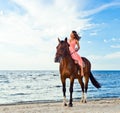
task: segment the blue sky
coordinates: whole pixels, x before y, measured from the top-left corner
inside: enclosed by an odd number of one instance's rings
[[[17,70],[21,69],[40,70],[58,70],[59,64],[54,63],[54,59],[57,45],[58,44],[57,39],[59,36],[62,40],[65,37],[69,37],[71,30],[75,30],[81,35],[82,39],[80,40],[80,44],[81,48],[79,52],[80,55],[85,57],[89,59],[92,65],[92,70],[120,70],[120,15],[120,0],[98,0],[100,1],[92,0],[50,0],[0,0],[0,49],[1,53],[0,58],[0,70],[12,70],[16,69]]]

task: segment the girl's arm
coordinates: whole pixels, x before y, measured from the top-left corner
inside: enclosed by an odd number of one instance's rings
[[[76,40],[77,47],[76,50],[77,51],[80,49],[80,45],[78,40]]]

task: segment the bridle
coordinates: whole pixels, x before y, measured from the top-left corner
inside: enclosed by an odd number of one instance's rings
[[[61,50],[62,52],[62,54],[60,54],[61,59],[62,59],[68,56],[69,55],[71,55],[69,50],[70,49],[65,46],[65,49]],[[68,49],[68,50],[67,51],[67,49]]]

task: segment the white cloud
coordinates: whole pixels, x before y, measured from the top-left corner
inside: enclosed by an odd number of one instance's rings
[[[85,15],[82,15],[83,13],[79,11],[78,13],[78,9],[84,9],[84,6],[85,2],[77,0],[78,1],[68,0],[52,0],[52,2],[46,5],[43,1],[45,0],[10,0],[13,2],[17,5],[21,7],[16,11],[12,11],[12,10],[7,13],[3,13],[6,11],[0,11],[0,51],[2,51],[2,55],[0,57],[0,65],[1,69],[14,69],[15,67],[18,69],[46,69],[44,68],[50,69],[56,67],[57,64],[54,63],[54,60],[55,48],[57,44],[57,37],[63,38],[67,36],[68,38],[70,33],[73,29],[78,31],[79,32],[90,28],[95,25],[94,24],[90,24],[91,20],[90,18],[82,18],[80,17],[91,15],[103,10],[108,7],[113,6],[111,5],[105,6],[99,7],[99,8],[86,13],[83,10],[84,14]],[[20,8],[24,9],[24,13],[19,13]],[[80,8],[78,8],[78,2],[82,2],[79,5]],[[99,57],[93,57],[97,59],[101,57],[97,56]],[[95,32],[91,35],[96,35]],[[89,40],[88,43],[92,43]]]
[[[107,69],[111,69],[114,70],[112,69],[119,70],[120,64],[119,60],[120,62],[120,51],[117,52],[115,52],[104,55],[89,55],[88,58],[91,62],[92,68],[93,69],[102,69],[100,70],[104,69],[103,70]]]
[[[109,47],[114,48],[120,48],[120,45],[112,45]]]
[[[101,6],[94,9],[89,10],[87,11],[83,11],[82,14],[83,17],[90,16],[94,14],[98,13],[110,7],[115,6],[120,6],[120,2],[112,2],[110,3],[109,3],[102,5]]]
[[[80,19],[77,17],[81,14],[78,14],[76,10],[76,6],[75,2],[71,1],[62,1],[54,0],[54,1],[51,6],[46,6],[41,3],[41,1],[35,0],[37,1],[31,0],[32,1],[18,0],[11,0],[13,1],[24,9],[25,9],[26,13],[25,15],[20,16],[17,14],[13,12],[12,14],[5,18],[3,19],[6,20],[6,18],[11,18],[7,20],[8,22],[9,23],[5,26],[8,27],[10,22],[12,24],[10,24],[11,26],[9,27],[13,27],[11,29],[15,28],[14,29],[18,28],[18,30],[24,29],[23,30],[23,31],[26,30],[30,32],[30,34],[34,34],[35,35],[37,31],[37,38],[38,36],[42,38],[47,37],[55,37],[60,35],[62,36],[69,35],[66,33],[70,33],[73,29],[80,31],[81,29],[85,29],[88,27],[90,27],[89,21],[91,20],[87,19]],[[69,7],[71,4],[71,8]],[[22,32],[21,30],[20,32]],[[26,35],[26,32],[25,33]]]
[[[10,0],[13,2],[19,6],[20,6],[19,10],[21,9],[20,8],[24,9],[25,12],[21,14],[19,11],[9,11],[10,12],[6,14],[2,13],[5,11],[0,11],[0,45],[1,43],[0,49],[2,52],[2,56],[0,56],[0,60],[1,64],[0,65],[1,69],[7,68],[8,69],[15,69],[15,66],[18,70],[20,66],[20,68],[33,69],[31,68],[41,69],[45,68],[50,69],[56,65],[58,64],[54,64],[54,58],[55,50],[57,43],[57,37],[61,37],[62,38],[68,36],[69,38],[70,31],[74,29],[80,32],[82,28],[83,29],[86,29],[92,25],[90,24],[89,23],[90,19],[82,19],[78,18],[79,14],[76,10],[76,3],[71,0],[62,1],[54,0],[53,1],[50,5],[42,4],[44,3],[40,0]]]
[[[87,41],[88,44],[91,44],[93,42],[91,41]]]
[[[104,56],[105,59],[114,59],[112,60],[116,59],[120,59],[120,51],[116,52],[115,52]]]
[[[22,0],[13,0],[18,4],[22,6],[20,7],[23,7],[33,20],[33,27],[38,28],[39,31],[40,29],[42,33],[50,36],[54,34],[66,34],[66,32],[69,32],[73,29],[81,30],[81,29],[85,28],[88,23],[89,20],[87,19],[78,19],[78,13],[76,11],[76,6],[75,2],[71,1],[72,0],[67,1],[61,0],[63,1],[54,0],[54,1],[50,6],[46,6],[41,3],[41,1],[36,0],[38,1],[31,0],[31,2],[26,1]]]
[[[106,43],[110,42],[109,41],[105,39],[103,41]]]
[[[3,15],[3,10],[0,10],[0,16]]]
[[[105,60],[109,59],[107,60],[112,59],[120,59],[120,51],[116,52],[104,55],[89,55],[89,58],[95,60]]]
[[[110,39],[104,39],[103,41],[106,43],[113,42],[111,43],[116,42],[120,42],[120,38],[112,38]]]

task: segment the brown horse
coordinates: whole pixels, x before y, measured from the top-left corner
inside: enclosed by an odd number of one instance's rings
[[[57,47],[56,48],[57,50],[55,58],[55,62],[59,62],[60,64],[59,71],[60,71],[62,86],[63,91],[64,101],[63,101],[65,106],[67,106],[66,101],[66,79],[69,78],[70,80],[70,89],[69,87],[70,95],[69,105],[71,108],[73,104],[72,103],[72,95],[73,91],[74,79],[78,79],[79,82],[81,86],[82,90],[82,96],[81,101],[86,103],[87,101],[87,94],[86,96],[87,92],[89,79],[89,77],[92,83],[96,88],[100,88],[101,86],[93,76],[91,72],[91,65],[90,63],[86,58],[82,57],[83,62],[85,63],[84,72],[84,80],[85,80],[83,83],[83,77],[78,73],[80,73],[80,69],[79,65],[75,63],[76,62],[72,59],[69,49],[69,45],[67,41],[67,39],[66,37],[64,41],[59,39],[58,38],[59,43]]]

